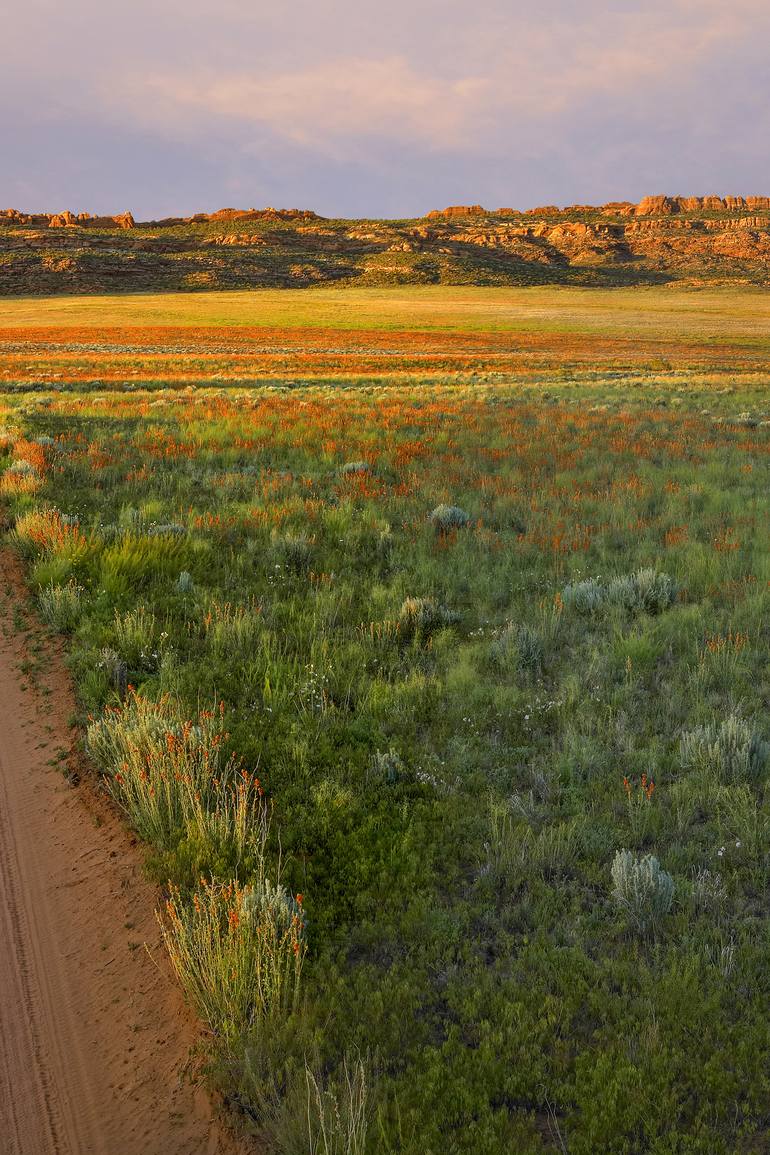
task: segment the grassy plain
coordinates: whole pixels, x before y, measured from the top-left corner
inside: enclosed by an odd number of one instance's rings
[[[277,1151],[298,1155],[331,1134],[333,1152],[642,1154],[764,1152],[770,1138],[768,908],[770,821],[767,737],[770,468],[769,300],[753,291],[416,289],[0,301],[5,471],[1,482],[44,614],[67,633],[91,752],[128,819],[148,843],[148,869],[170,892],[163,925],[178,974],[212,1032],[212,1075]]]

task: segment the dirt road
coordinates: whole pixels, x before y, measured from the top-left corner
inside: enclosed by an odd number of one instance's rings
[[[0,1152],[5,1155],[230,1155],[242,1150],[216,1122],[207,1095],[179,1076],[198,1034],[165,961],[153,912],[158,897],[142,877],[140,852],[100,794],[88,782],[74,789],[57,767],[73,739],[67,723],[74,706],[62,662],[50,644],[38,654],[42,672],[25,675],[20,668],[39,643],[39,631],[26,636],[14,627],[14,606],[19,606],[17,562],[6,553],[0,553]]]

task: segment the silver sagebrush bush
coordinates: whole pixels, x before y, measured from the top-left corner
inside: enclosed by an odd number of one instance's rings
[[[757,780],[761,775],[767,762],[769,747],[753,729],[750,723],[733,712],[721,724],[711,723],[683,733],[680,739],[680,758],[684,767],[712,775],[721,783],[726,784]]]
[[[627,915],[637,929],[645,931],[657,925],[671,908],[674,892],[674,881],[670,874],[661,868],[657,858],[651,855],[637,856],[627,849],[617,851],[611,867],[613,886],[612,894],[616,903]]]
[[[429,520],[439,532],[446,532],[467,526],[471,520],[470,515],[459,507],[441,504],[430,513]]]

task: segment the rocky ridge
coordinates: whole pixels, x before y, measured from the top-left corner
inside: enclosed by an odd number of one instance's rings
[[[12,209],[0,211],[0,294],[289,287],[331,282],[373,284],[527,284],[558,283],[583,285],[745,283],[770,284],[770,196],[649,196],[638,202],[488,210],[479,205],[450,206],[414,220],[332,220],[301,209],[222,209],[213,213],[138,223],[129,211],[113,217],[70,212],[34,214]]]

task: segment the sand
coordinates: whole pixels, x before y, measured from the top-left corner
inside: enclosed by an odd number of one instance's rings
[[[183,1073],[201,1030],[184,1004],[163,951],[154,914],[159,895],[141,874],[142,853],[95,781],[86,774],[76,786],[63,773],[78,735],[68,727],[75,703],[60,651],[28,617],[29,632],[17,629],[19,608],[25,606],[18,561],[6,551],[0,554],[0,1146],[3,1155],[234,1155],[247,1149],[220,1124],[206,1092]],[[41,673],[25,675],[20,666],[30,657],[30,645],[43,645]]]

